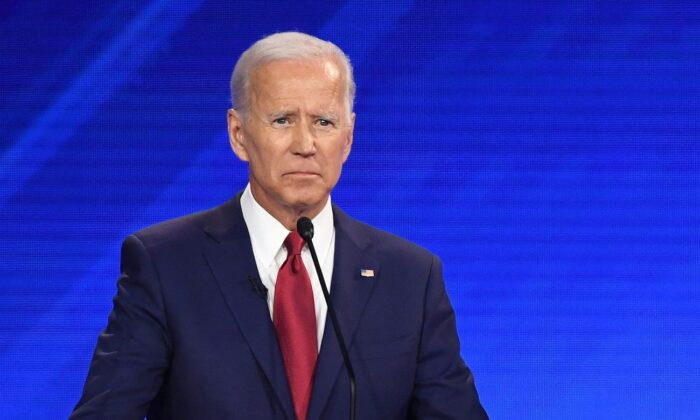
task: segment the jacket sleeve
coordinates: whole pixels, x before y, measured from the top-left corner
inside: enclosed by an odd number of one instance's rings
[[[131,235],[122,244],[121,273],[107,326],[99,336],[81,398],[70,417],[74,419],[96,418],[143,419],[148,411],[150,403],[157,395],[169,362],[171,350],[171,341],[166,320],[164,303],[157,271],[148,252],[139,238]]]
[[[481,404],[476,391],[472,374],[460,356],[460,346],[456,328],[455,315],[445,290],[441,263],[437,257],[433,257],[432,265],[426,290],[424,306],[424,315],[413,396],[410,409],[410,417],[418,419],[489,419]]]

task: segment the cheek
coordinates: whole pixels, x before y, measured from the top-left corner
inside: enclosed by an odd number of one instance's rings
[[[341,172],[344,161],[344,155],[341,151],[333,150],[331,154],[325,155],[325,160],[324,164],[325,172],[325,177],[328,181],[332,182],[336,182]]]
[[[266,173],[272,173],[279,161],[278,156],[275,152],[258,141],[249,145],[248,149],[249,161],[249,165],[257,172],[261,174]]]
[[[249,173],[256,178],[258,182],[268,185],[274,184],[275,178],[276,159],[275,159],[263,150],[257,148],[249,151]]]

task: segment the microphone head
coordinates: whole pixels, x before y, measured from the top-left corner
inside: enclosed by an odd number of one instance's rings
[[[308,242],[313,238],[314,234],[314,229],[312,221],[309,218],[304,216],[298,219],[297,224],[297,230],[300,235]]]

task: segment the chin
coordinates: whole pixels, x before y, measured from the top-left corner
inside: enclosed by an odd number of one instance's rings
[[[318,207],[322,206],[325,202],[327,194],[320,191],[295,191],[290,193],[290,200],[288,200],[292,207],[296,209],[306,209]]]

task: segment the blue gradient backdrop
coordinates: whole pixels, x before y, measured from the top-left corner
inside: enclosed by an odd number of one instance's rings
[[[463,356],[473,370],[483,403],[494,419],[700,419],[700,2],[503,1],[305,2],[145,1],[71,2],[4,0],[0,10],[0,419],[64,418],[78,399],[98,332],[104,327],[115,289],[120,241],[126,234],[157,221],[216,205],[245,187],[246,167],[229,151],[225,129],[229,74],[238,56],[253,40],[277,31],[299,29],[333,41],[349,53],[355,66],[358,90],[355,146],[333,199],[356,217],[417,242],[443,257],[447,284],[458,316]]]

